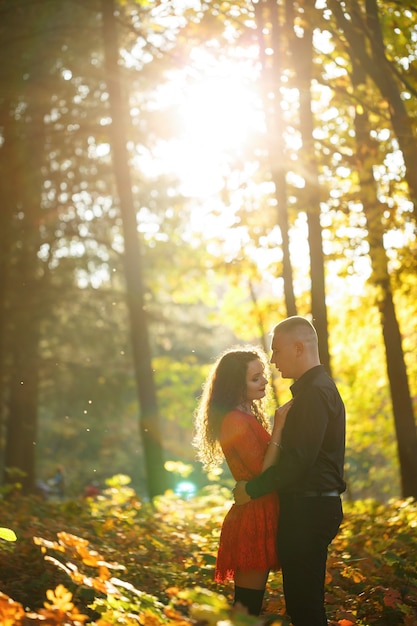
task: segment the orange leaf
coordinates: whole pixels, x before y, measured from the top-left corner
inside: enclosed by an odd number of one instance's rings
[[[0,592],[0,623],[4,626],[13,626],[18,623],[24,617],[25,613],[23,606],[20,603],[16,602],[6,595]]]
[[[166,591],[166,593],[170,596],[177,596],[179,592],[179,588],[177,587],[169,587]]]

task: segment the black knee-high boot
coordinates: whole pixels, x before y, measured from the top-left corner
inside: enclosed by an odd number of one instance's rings
[[[240,603],[247,608],[249,614],[259,616],[262,608],[264,594],[264,590],[259,590],[241,587],[235,585],[234,604]]]

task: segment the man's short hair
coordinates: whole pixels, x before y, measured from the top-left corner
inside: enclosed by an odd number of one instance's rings
[[[317,341],[317,334],[316,330],[311,322],[305,318],[300,316],[291,316],[278,323],[273,329],[272,333],[274,336],[281,333],[286,334],[298,335],[300,339],[309,340],[313,339]]]

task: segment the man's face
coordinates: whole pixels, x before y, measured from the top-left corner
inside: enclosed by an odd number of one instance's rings
[[[280,371],[283,378],[296,378],[297,365],[296,361],[297,347],[295,340],[290,335],[282,333],[274,334],[271,345],[272,354],[270,361],[276,367],[278,371]]]

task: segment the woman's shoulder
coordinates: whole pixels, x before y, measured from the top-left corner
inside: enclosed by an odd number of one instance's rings
[[[220,441],[222,445],[227,445],[233,442],[235,443],[243,437],[246,437],[248,432],[252,431],[251,422],[256,419],[252,415],[246,414],[238,410],[231,410],[223,418],[220,431]]]
[[[230,411],[224,416],[223,421],[228,421],[232,422],[237,421],[246,421],[250,420],[255,419],[253,415],[244,412],[238,409],[233,409]]]
[[[222,431],[233,429],[237,428],[242,431],[248,428],[258,427],[257,425],[261,426],[255,416],[251,414],[249,414],[237,409],[233,409],[226,414],[223,419],[222,426]]]

